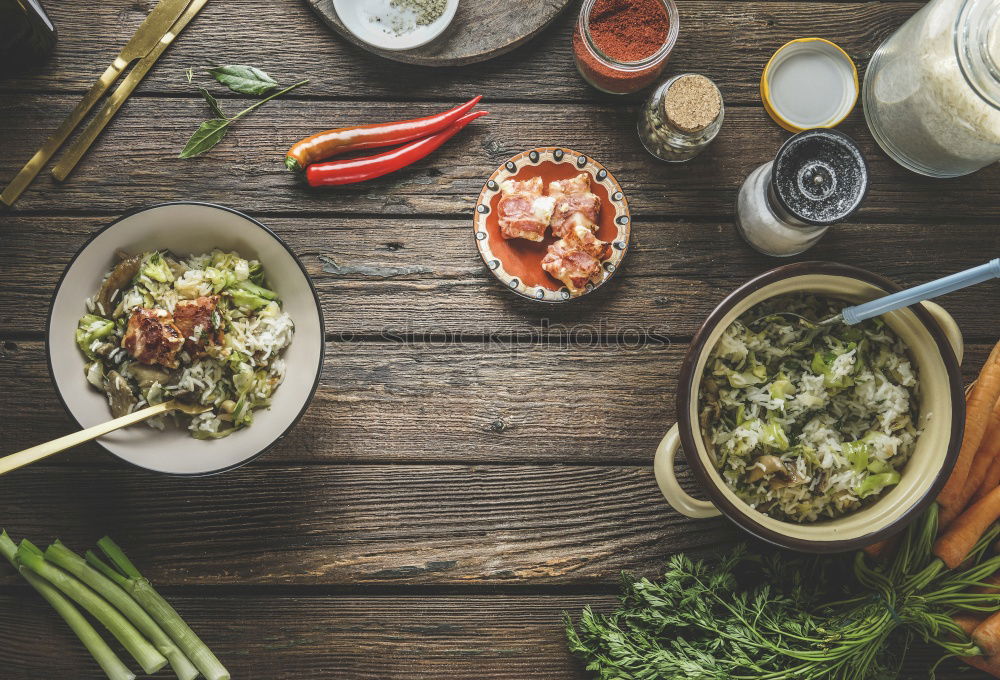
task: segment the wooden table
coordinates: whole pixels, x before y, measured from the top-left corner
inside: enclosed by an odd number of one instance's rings
[[[742,537],[727,521],[683,519],[663,502],[650,467],[654,447],[674,419],[677,372],[689,338],[718,300],[747,279],[780,263],[747,248],[732,226],[735,191],[750,170],[770,158],[786,135],[761,109],[756,88],[761,68],[775,48],[791,38],[816,35],[836,40],[863,66],[874,47],[921,5],[915,2],[771,2],[678,0],[683,24],[669,72],[697,71],[717,80],[727,101],[726,124],[712,148],[683,167],[660,164],[646,154],[633,132],[638,97],[610,98],[586,86],[575,72],[569,42],[575,7],[531,43],[491,62],[459,69],[430,70],[383,61],[332,36],[298,0],[213,0],[163,58],[64,186],[44,175],[0,221],[0,407],[4,451],[14,451],[72,430],[47,375],[43,330],[50,294],[65,264],[92,232],[129,208],[182,199],[217,202],[246,212],[274,228],[304,260],[322,296],[329,339],[323,383],[307,416],[281,445],[245,468],[202,480],[172,478],[136,471],[93,445],[0,479],[0,523],[16,535],[86,547],[106,532],[114,535],[211,644],[240,680],[292,678],[583,678],[583,671],[565,650],[561,612],[613,605],[620,570],[654,575],[673,551],[704,553]],[[551,143],[578,149],[607,164],[626,189],[635,215],[631,252],[622,274],[582,304],[546,307],[514,297],[484,270],[471,239],[471,206],[486,176],[510,154]],[[889,161],[872,142],[859,108],[841,128],[859,140],[871,165],[872,189],[859,215],[832,229],[806,257],[854,263],[910,285],[980,263],[1000,251],[998,167],[950,182],[918,178]],[[150,9],[152,0],[47,3],[61,34],[56,56],[39,74],[0,83],[0,182],[7,182],[108,62]],[[441,109],[482,92],[491,111],[434,157],[390,178],[338,191],[308,191],[282,166],[290,142],[324,127],[413,116]],[[7,569],[0,569],[0,673],[5,679],[102,677],[60,620]],[[202,159],[178,160],[176,154],[208,110],[183,72],[212,62],[257,64],[284,84],[308,76],[310,84],[243,119],[223,142]],[[943,299],[967,336],[967,366],[978,366],[997,335],[996,287],[985,286]],[[197,74],[231,112],[248,103]],[[908,663],[909,675],[924,678],[932,652],[917,652]]]

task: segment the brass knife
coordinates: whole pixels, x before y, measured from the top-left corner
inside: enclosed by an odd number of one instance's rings
[[[11,206],[101,97],[132,62],[145,56],[156,46],[163,35],[182,13],[191,0],[160,0],[154,9],[150,12],[120,53],[51,136],[25,165],[0,195],[0,201]]]
[[[151,51],[142,58],[108,98],[103,106],[72,143],[50,172],[59,181],[65,180],[124,102],[176,37],[199,12],[209,0],[190,0],[190,5]]]

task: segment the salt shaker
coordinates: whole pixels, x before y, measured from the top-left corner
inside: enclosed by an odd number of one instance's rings
[[[737,227],[749,244],[762,253],[775,256],[792,256],[807,250],[825,233],[829,226],[845,219],[858,209],[867,191],[869,179],[867,165],[857,143],[847,135],[832,129],[818,128],[801,132],[788,139],[779,149],[774,160],[762,165],[751,172],[740,189],[737,202]]]
[[[637,128],[640,140],[648,152],[659,159],[670,162],[682,162],[695,157],[715,138],[721,128],[724,116],[723,99],[716,85],[707,77],[697,74],[682,74],[670,78],[654,91],[640,111]]]

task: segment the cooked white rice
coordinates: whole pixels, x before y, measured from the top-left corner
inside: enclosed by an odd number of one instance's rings
[[[709,358],[699,394],[702,434],[718,470],[732,490],[752,507],[779,519],[804,522],[841,516],[871,502],[897,483],[919,433],[915,425],[919,384],[916,370],[908,358],[906,346],[882,320],[874,319],[850,327],[842,323],[818,328],[817,322],[834,316],[845,303],[799,294],[775,297],[748,310],[724,332]]]
[[[216,250],[182,259],[160,252],[143,253],[141,265],[126,287],[111,294],[113,310],[105,310],[99,301],[100,291],[85,302],[88,313],[81,319],[77,332],[77,343],[90,360],[85,370],[88,383],[111,396],[109,375],[113,370],[127,380],[133,395],[131,411],[176,397],[212,407],[209,411],[191,418],[178,413],[170,417],[187,426],[193,436],[200,438],[218,438],[253,423],[253,410],[269,406],[274,391],[284,378],[285,364],[281,356],[294,337],[294,324],[272,292],[267,290],[261,263],[243,258],[238,254]],[[170,376],[157,381],[143,380],[143,368],[121,347],[129,316],[136,307],[160,309],[172,314],[178,302],[215,295],[221,297],[212,318],[213,329],[194,327],[190,339],[196,341],[202,332],[219,329],[224,334],[221,345],[210,344],[208,356],[194,358],[184,351],[178,353],[179,365],[171,370],[154,367]],[[164,428],[164,418],[147,421],[152,427]]]

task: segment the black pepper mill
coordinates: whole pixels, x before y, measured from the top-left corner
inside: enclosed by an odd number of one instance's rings
[[[830,226],[845,219],[858,209],[867,191],[869,179],[867,164],[856,142],[848,136],[833,129],[817,128],[798,133],[790,138],[780,147],[774,160],[758,167],[747,177],[740,190],[737,203],[737,226],[748,243],[762,253],[775,256],[790,256],[803,252],[814,244]]]

